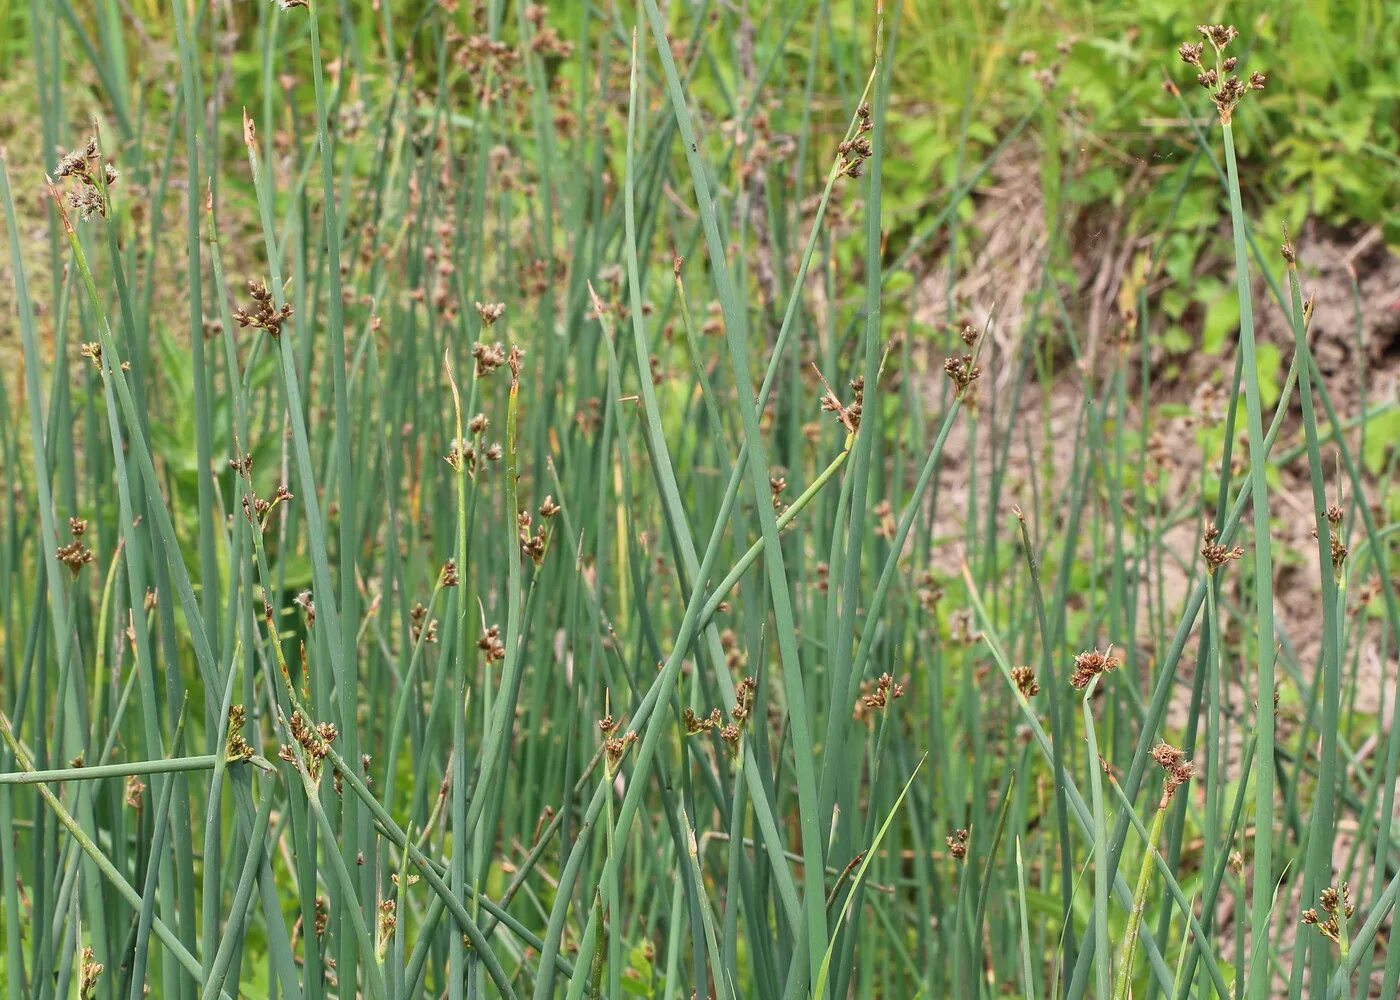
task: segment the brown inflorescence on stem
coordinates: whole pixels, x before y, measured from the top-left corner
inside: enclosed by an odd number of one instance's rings
[[[1152,749],[1152,756],[1168,775],[1161,800],[1162,808],[1171,800],[1178,789],[1189,781],[1194,774],[1194,765],[1187,759],[1184,750],[1163,742]]]
[[[320,775],[324,761],[329,753],[329,747],[338,737],[338,730],[330,722],[313,725],[298,709],[293,711],[287,727],[295,743],[300,746],[308,773],[314,779]],[[279,759],[294,764],[297,758],[292,744],[283,744],[279,750]]]
[[[232,309],[232,316],[241,328],[252,328],[264,330],[275,338],[280,337],[283,323],[292,316],[292,307],[288,303],[279,308],[274,307],[272,293],[263,282],[251,279],[245,284],[252,301],[252,311],[239,308]]]
[[[504,314],[506,306],[503,302],[485,303],[476,300],[475,308],[483,324],[488,327],[493,325]]]
[[[837,146],[841,159],[837,173],[854,179],[861,176],[863,163],[873,155],[873,149],[870,141],[865,134],[873,129],[873,119],[871,110],[868,104],[862,103],[857,110],[858,125],[856,134],[850,139],[842,142]]]
[[[1266,76],[1255,71],[1245,80],[1233,73],[1238,64],[1238,56],[1226,55],[1225,50],[1239,35],[1233,25],[1199,25],[1196,30],[1205,39],[1205,43],[1185,43],[1178,47],[1177,53],[1184,62],[1198,70],[1197,83],[1211,93],[1211,99],[1216,106],[1222,124],[1229,125],[1233,112],[1247,92],[1265,89]],[[1208,43],[1214,54],[1214,65],[1208,66],[1202,60]]]
[[[1212,573],[1228,561],[1241,559],[1245,551],[1240,546],[1228,547],[1218,542],[1220,532],[1216,525],[1212,523],[1205,528],[1204,535],[1204,542],[1201,550],[1201,554],[1205,560],[1208,572]]]
[[[106,217],[108,204],[103,188],[114,186],[120,174],[110,162],[104,163],[98,169],[99,157],[96,136],[89,138],[85,146],[61,157],[55,171],[55,178],[71,180],[67,196],[69,206],[79,213],[81,219],[86,222],[97,216]]]
[[[505,659],[506,651],[500,636],[500,630],[498,625],[493,624],[486,628],[483,634],[477,641],[477,646],[484,654],[487,665]]]
[[[228,726],[225,747],[225,760],[230,763],[244,761],[251,758],[254,752],[252,747],[247,743],[243,736],[246,717],[244,705],[238,704],[230,706],[228,713]]]
[[[953,383],[957,394],[961,396],[968,388],[981,374],[980,366],[976,364],[974,355],[969,353],[961,356],[948,358],[945,362],[944,369],[945,373]]]
[[[475,376],[480,378],[490,374],[506,363],[507,358],[504,346],[499,342],[487,345],[478,342],[473,344],[471,354],[475,361]]]
[[[968,848],[969,831],[965,829],[958,829],[953,834],[946,837],[945,841],[953,858],[958,861],[965,860]]]
[[[437,631],[438,623],[436,619],[428,620],[428,609],[418,602],[410,611],[410,618],[411,622],[410,633],[413,642],[417,644],[420,640],[434,644],[437,640]]]
[[[84,947],[82,951],[82,957],[79,992],[80,1000],[90,1000],[96,993],[99,978],[104,969],[104,965],[94,960],[94,950],[90,947]]]
[[[1096,650],[1087,651],[1077,655],[1074,662],[1074,670],[1070,682],[1073,688],[1083,690],[1093,678],[1121,666],[1121,661],[1112,651],[1111,647],[1103,653]]]
[[[1033,667],[1027,665],[1011,668],[1011,676],[1018,690],[1022,695],[1028,699],[1038,693],[1040,689]]]
[[[1337,944],[1340,940],[1341,922],[1351,917],[1354,913],[1354,906],[1351,900],[1348,882],[1344,881],[1337,886],[1329,886],[1323,889],[1319,897],[1319,905],[1326,917],[1320,916],[1317,910],[1310,908],[1303,911],[1300,917],[1303,923],[1314,927],[1322,934]]]

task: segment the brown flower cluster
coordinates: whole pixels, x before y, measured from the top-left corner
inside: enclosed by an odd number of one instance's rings
[[[785,476],[776,475],[770,477],[770,493],[773,508],[776,514],[781,515],[787,509],[782,496],[787,487],[787,482]]]
[[[865,134],[873,129],[873,117],[869,104],[863,103],[857,108],[857,131],[854,137],[839,144],[838,149],[842,159],[837,173],[854,179],[861,176],[863,162],[873,155],[872,145]]]
[[[965,860],[968,848],[969,831],[965,829],[958,829],[953,834],[946,837],[945,841],[953,858],[958,861]]]
[[[487,628],[477,642],[477,646],[484,653],[486,664],[490,664],[504,659],[506,654],[505,648],[500,636],[500,629],[498,625],[494,624]]]
[[[504,314],[506,306],[504,302],[484,303],[476,300],[475,308],[483,324],[488,327],[493,325]]]
[[[263,499],[251,490],[242,497],[242,507],[246,518],[252,523],[256,520],[260,525],[264,521],[267,515],[280,503],[291,500],[294,496],[285,485],[279,485],[271,500]]]
[[[1197,31],[1211,47],[1215,55],[1214,66],[1208,67],[1203,63],[1204,43],[1184,43],[1176,50],[1183,61],[1198,70],[1197,81],[1200,86],[1211,92],[1211,98],[1217,107],[1222,124],[1229,124],[1234,110],[1248,91],[1265,89],[1266,76],[1256,71],[1245,80],[1233,74],[1238,62],[1237,56],[1226,56],[1225,50],[1240,34],[1233,25],[1198,25]]]
[[[533,528],[533,518],[528,510],[521,510],[517,517],[518,538],[522,555],[530,559],[533,564],[537,567],[541,566],[547,550],[547,532],[542,528],[535,532]]]
[[[328,927],[329,915],[328,904],[325,896],[317,896],[314,905],[314,911],[313,930],[318,940],[323,938]]]
[[[232,316],[241,328],[251,327],[264,330],[275,338],[280,337],[283,323],[292,316],[292,308],[288,303],[279,308],[274,307],[272,293],[263,282],[251,279],[245,284],[252,301],[252,311],[239,308],[233,309]]]
[[[298,709],[294,711],[287,726],[293,739],[301,747],[307,769],[313,779],[320,775],[325,758],[329,755],[329,747],[339,735],[335,726],[329,723],[323,723],[313,726]],[[296,763],[297,757],[292,744],[283,744],[279,749],[279,758],[289,763]]]
[[[1231,560],[1237,560],[1243,557],[1244,551],[1241,546],[1228,547],[1218,542],[1220,532],[1217,526],[1212,523],[1205,528],[1204,535],[1204,543],[1200,551],[1206,563],[1208,572],[1212,573],[1227,562]]]
[[[962,395],[981,374],[980,366],[976,364],[974,355],[969,353],[963,355],[946,359],[944,367],[945,373],[953,383],[957,394]]]
[[[921,608],[927,613],[933,613],[945,594],[935,573],[930,570],[926,570],[920,575],[917,596]]]
[[[863,405],[864,376],[858,376],[849,382],[853,393],[853,402],[848,406],[842,403],[828,385],[826,393],[820,398],[821,411],[835,413],[838,419],[852,435],[859,429]]]
[[[1011,668],[1011,676],[1018,690],[1027,700],[1037,694],[1040,689],[1033,667],[1027,665]]]
[[[421,640],[431,644],[437,642],[438,620],[428,618],[428,609],[420,603],[416,603],[410,611],[410,633],[412,641],[416,644]]]
[[[507,357],[503,344],[497,342],[486,346],[479,342],[473,344],[471,355],[476,360],[475,375],[479,378],[489,375],[506,363]]]
[[[229,763],[245,761],[251,758],[255,752],[242,736],[246,720],[246,713],[243,704],[231,705],[228,712],[228,726],[225,745],[225,760]]]
[[[861,700],[865,708],[875,710],[884,710],[890,701],[899,699],[905,694],[905,688],[903,684],[895,682],[889,673],[883,673],[876,681],[873,689],[870,693],[864,694]]]
[[[1183,750],[1162,741],[1152,751],[1153,759],[1168,773],[1160,805],[1164,808],[1180,787],[1188,782],[1195,773],[1194,766],[1187,758]]]
[[[102,362],[103,352],[100,342],[94,341],[81,343],[79,350],[80,356],[91,361],[93,365],[100,373],[102,369]],[[120,365],[120,370],[125,372],[130,370],[130,362],[123,361]]]
[[[94,561],[94,553],[80,541],[87,530],[87,521],[73,516],[68,523],[73,539],[69,544],[58,547],[55,554],[59,562],[67,566],[71,573],[76,577],[83,567]]]
[[[735,689],[735,705],[730,713],[731,722],[725,724],[722,710],[714,708],[707,717],[700,718],[688,707],[683,714],[683,723],[686,735],[692,736],[715,731],[727,745],[731,753],[737,753],[742,735],[742,726],[751,715],[756,682],[754,678],[748,677],[740,680]]]
[[[610,714],[599,721],[599,728],[604,738],[603,746],[609,775],[615,773],[625,753],[638,740],[638,733],[629,730],[618,736],[621,725],[620,720],[615,720]]]
[[[1327,916],[1324,920],[1315,909],[1310,908],[1303,911],[1301,918],[1303,923],[1314,927],[1326,937],[1334,942],[1339,942],[1342,922],[1354,915],[1354,906],[1350,898],[1349,883],[1344,881],[1338,886],[1329,886],[1321,891],[1318,904]]]
[[[144,792],[147,786],[138,776],[133,774],[127,777],[124,788],[124,803],[129,807],[139,812],[142,808]]]
[[[79,995],[82,1000],[90,1000],[96,994],[99,978],[104,969],[104,965],[94,960],[94,950],[90,947],[84,947],[82,954]]]
[[[1106,652],[1100,652],[1096,649],[1078,654],[1074,661],[1074,670],[1070,682],[1073,688],[1080,690],[1086,688],[1092,679],[1102,674],[1121,667],[1121,660],[1112,651],[1111,646]]]
[[[378,931],[377,947],[381,960],[394,933],[397,924],[395,899],[385,898],[379,903]]]
[[[1329,535],[1331,557],[1334,569],[1334,573],[1339,579],[1349,550],[1343,539],[1341,527],[1345,516],[1343,509],[1337,505],[1330,505],[1322,514],[1330,524]],[[1315,526],[1312,530],[1313,537],[1317,538],[1317,530]]]
[[[61,157],[55,171],[55,177],[69,179],[74,182],[68,190],[68,204],[77,212],[83,221],[89,221],[96,216],[107,216],[107,199],[103,189],[116,183],[118,172],[110,162],[102,164],[99,174],[98,169],[99,156],[95,136],[89,138],[85,146]]]
[[[306,589],[299,592],[293,599],[293,603],[302,610],[306,624],[308,629],[314,628],[316,620],[316,609],[311,589]]]

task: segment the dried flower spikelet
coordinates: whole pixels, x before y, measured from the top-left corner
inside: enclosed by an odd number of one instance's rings
[[[1185,63],[1198,70],[1196,80],[1199,85],[1210,92],[1212,101],[1216,106],[1222,124],[1228,125],[1236,107],[1247,92],[1265,89],[1266,77],[1262,72],[1252,72],[1246,81],[1234,74],[1239,57],[1224,54],[1226,49],[1239,35],[1233,25],[1197,25],[1197,32],[1205,39],[1205,43],[1185,43],[1178,47],[1177,53]],[[1214,56],[1214,66],[1208,66],[1203,60],[1206,44],[1210,45]]]
[[[542,519],[549,519],[558,515],[562,509],[561,505],[557,503],[551,495],[546,495],[539,507],[538,513]]]
[[[966,354],[959,357],[950,357],[945,362],[944,369],[945,373],[953,383],[957,394],[962,395],[968,388],[981,374],[980,366],[976,364],[973,354]]]
[[[690,736],[698,735],[718,729],[724,725],[722,711],[717,708],[713,709],[707,717],[703,718],[697,716],[692,709],[686,708],[683,712],[683,724],[686,735]]]
[[[875,710],[883,710],[888,706],[889,702],[901,698],[905,692],[904,685],[894,681],[890,674],[884,673],[877,679],[873,691],[862,698],[862,702],[865,708]]]
[[[604,749],[609,775],[615,773],[628,749],[638,740],[637,732],[629,730],[621,736],[611,736],[604,740]]]
[[[857,109],[856,115],[857,123],[856,133],[853,137],[838,144],[838,152],[840,160],[837,170],[838,174],[854,179],[861,176],[863,163],[874,154],[872,144],[865,134],[873,130],[873,116],[868,103],[862,103]]]
[[[329,747],[338,737],[338,729],[331,723],[312,724],[297,708],[286,725],[295,743],[300,746],[307,770],[314,781],[321,774],[324,760],[329,754]],[[279,758],[290,763],[296,763],[297,757],[291,744],[284,744],[279,749]],[[339,791],[339,774],[336,775],[337,791]]]
[[[1171,800],[1178,788],[1188,782],[1194,774],[1194,765],[1187,759],[1183,750],[1163,742],[1152,748],[1152,757],[1167,774],[1161,803],[1163,807]]]
[[[946,837],[945,842],[953,858],[959,862],[966,858],[968,847],[969,831],[965,829],[958,829],[953,834]]]
[[[504,314],[506,306],[504,302],[484,303],[476,300],[475,308],[483,324],[488,327],[494,324]]]
[[[1319,898],[1319,905],[1326,917],[1322,917],[1315,908],[1304,910],[1301,915],[1302,923],[1313,926],[1323,935],[1335,943],[1340,943],[1342,924],[1354,915],[1354,906],[1351,900],[1348,882],[1343,881],[1337,886],[1328,886],[1321,891]]]
[[[780,515],[787,509],[782,499],[782,495],[787,488],[787,482],[785,476],[771,476],[769,481],[770,487],[770,493],[773,509]]]
[[[817,375],[826,390],[820,399],[821,411],[833,413],[852,435],[858,430],[863,406],[864,379],[861,375],[851,380],[850,385],[853,392],[853,402],[848,406],[842,403],[825,379],[820,370],[816,369]]]
[[[378,932],[378,949],[381,961],[386,951],[388,942],[392,938],[397,924],[396,913],[396,902],[391,898],[386,898],[379,903]]]
[[[1205,528],[1203,545],[1200,551],[1205,561],[1209,573],[1213,573],[1227,562],[1233,560],[1237,560],[1243,557],[1244,551],[1241,546],[1228,547],[1218,542],[1220,532],[1216,525],[1212,523]]]
[[[94,561],[94,553],[75,538],[72,542],[57,549],[56,554],[58,561],[65,565],[75,577],[79,574],[83,567]]]
[[[449,558],[444,564],[441,573],[442,587],[454,587],[458,586],[460,582],[457,564],[455,559]]]
[[[147,786],[141,781],[139,776],[134,774],[127,777],[124,789],[124,802],[128,807],[138,811],[142,809],[144,792]]]
[[[308,629],[314,628],[316,621],[316,609],[311,590],[306,589],[299,592],[293,599],[293,603],[301,609]]]
[[[1122,662],[1112,651],[1111,647],[1106,651],[1100,653],[1097,649],[1078,654],[1075,658],[1071,684],[1075,689],[1084,690],[1093,678],[1120,667]]]
[[[246,713],[243,704],[231,705],[228,712],[228,726],[225,747],[225,760],[230,763],[245,761],[251,758],[254,753],[253,749],[244,739],[243,734],[246,718]]]
[[[415,644],[421,640],[430,643],[437,642],[437,619],[428,620],[428,609],[420,603],[416,603],[410,611],[410,637]]]
[[[478,648],[484,653],[485,661],[489,664],[503,660],[506,654],[506,649],[500,637],[500,627],[494,624],[487,628],[477,642]]]
[[[500,342],[488,345],[474,343],[470,353],[475,360],[475,375],[479,378],[489,375],[497,369],[505,364],[507,359],[504,347]]]
[[[533,529],[533,519],[528,510],[521,510],[517,516],[518,537],[522,556],[529,558],[536,567],[541,566],[547,550],[547,533],[542,529],[536,533]]]
[[[1028,699],[1036,695],[1040,689],[1033,667],[1027,665],[1011,668],[1011,676],[1019,692]]]
[[[293,315],[291,304],[284,304],[279,308],[274,305],[272,293],[264,283],[255,279],[249,279],[245,285],[252,302],[251,309],[234,308],[231,315],[241,328],[262,329],[275,339],[281,336],[283,323]]]
[[[757,685],[756,679],[752,677],[745,677],[739,681],[735,688],[735,705],[731,711],[731,718],[736,723],[742,723],[750,717]]]
[[[116,183],[119,173],[111,163],[104,163],[98,171],[98,153],[96,136],[89,138],[85,146],[61,157],[55,169],[55,178],[66,179],[72,182],[67,193],[67,200],[70,207],[78,213],[85,223],[95,217],[106,217],[108,204],[103,188]]]
[[[80,976],[79,993],[81,1000],[90,1000],[96,994],[99,978],[104,969],[104,965],[94,960],[94,950],[90,947],[85,947],[82,952],[82,959]]]

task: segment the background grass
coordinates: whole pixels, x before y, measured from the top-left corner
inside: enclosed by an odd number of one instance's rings
[[[1236,7],[1241,70],[1269,75],[1225,126],[1174,51],[1212,11],[1089,4],[720,4],[268,3],[0,0],[0,198],[5,210],[0,449],[8,483],[0,545],[0,854],[5,997],[648,996],[1395,996],[1400,950],[1388,947],[1397,880],[1396,445],[1395,214],[1400,31],[1383,3]],[[1164,740],[1195,760],[1194,776],[1171,795],[1153,751]],[[53,175],[92,136],[91,180]],[[1344,883],[1355,911],[1304,920]],[[1201,553],[1211,523],[1222,547],[1213,573]],[[70,194],[103,208],[86,222]]]

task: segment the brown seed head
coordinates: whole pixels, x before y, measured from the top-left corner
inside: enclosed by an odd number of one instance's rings
[[[1096,649],[1077,655],[1074,662],[1074,671],[1071,678],[1071,686],[1082,691],[1093,678],[1121,666],[1121,661],[1112,651],[1111,647],[1106,652],[1100,652]]]

